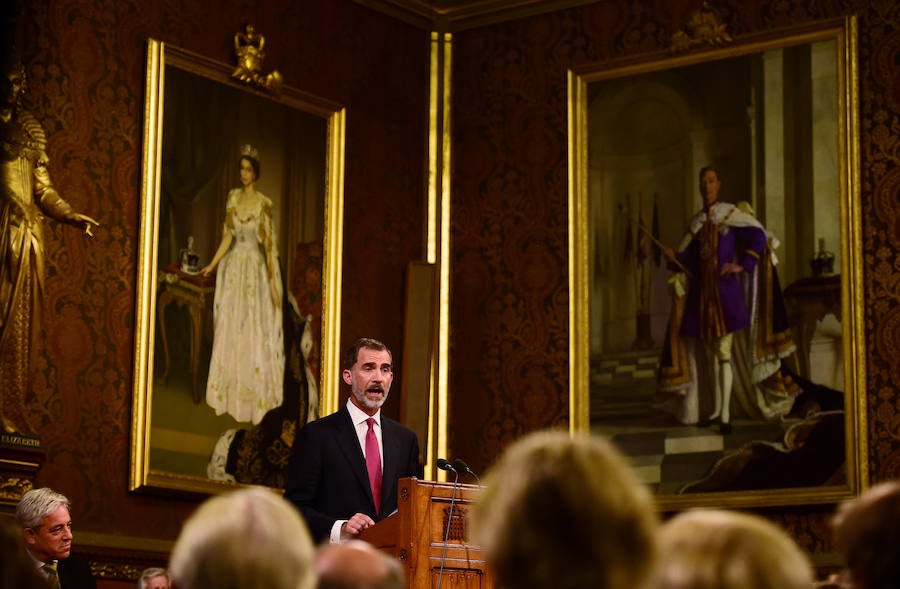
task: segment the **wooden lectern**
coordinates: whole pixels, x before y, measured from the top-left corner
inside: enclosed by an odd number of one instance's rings
[[[404,565],[409,589],[437,589],[440,580],[440,589],[494,589],[492,575],[488,572],[481,549],[469,543],[469,526],[472,504],[480,488],[475,485],[421,481],[415,478],[405,478],[399,480],[398,497],[398,511],[360,534],[360,538],[397,557]],[[451,500],[453,504],[452,519],[450,512]]]

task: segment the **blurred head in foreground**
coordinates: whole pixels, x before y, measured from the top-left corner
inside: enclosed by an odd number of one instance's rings
[[[169,570],[174,586],[180,589],[244,589],[251,587],[262,589],[311,589],[316,585],[312,564],[314,548],[309,532],[296,509],[282,498],[266,488],[251,487],[207,499],[185,523],[173,549]]]
[[[813,571],[808,557],[782,529],[759,516],[739,512],[720,510],[697,510],[680,513],[662,525],[659,537],[660,545],[659,580],[656,589],[808,589],[813,586]]]
[[[405,589],[405,580],[400,561],[362,540],[350,540],[339,544],[325,544],[318,549],[314,558],[314,568],[319,580],[317,589]]]
[[[853,586],[865,589],[896,588],[900,582],[900,481],[891,481],[877,484],[861,494],[858,498],[847,501],[840,505],[832,522],[836,548],[843,558],[845,569]]]
[[[650,576],[655,558],[655,538],[658,522],[655,507],[649,492],[637,480],[619,452],[607,440],[587,435],[572,435],[561,431],[544,431],[530,434],[511,445],[486,475],[484,491],[476,505],[474,519],[476,542],[482,545],[500,589],[633,589],[642,587]]]

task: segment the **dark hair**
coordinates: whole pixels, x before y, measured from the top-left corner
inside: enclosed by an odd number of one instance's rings
[[[893,480],[880,483],[868,489],[855,499],[846,501],[839,506],[832,520],[834,543],[852,577],[858,582],[865,581],[865,586],[874,589],[895,587],[900,574],[900,561],[897,557],[900,553],[900,489],[900,481]]]
[[[258,160],[248,155],[241,155],[239,161],[246,160],[250,163],[254,171],[255,179],[258,180],[260,176],[260,164]]]
[[[379,341],[371,338],[359,338],[352,346],[348,348],[345,354],[343,369],[350,370],[357,360],[360,349],[370,349],[380,351],[387,351],[392,360],[392,354],[390,349],[386,345]]]
[[[716,178],[720,180],[720,176],[719,172],[717,168],[711,165],[707,165],[702,167],[699,172],[698,176],[698,180],[702,180],[705,173],[710,171],[716,174]]]

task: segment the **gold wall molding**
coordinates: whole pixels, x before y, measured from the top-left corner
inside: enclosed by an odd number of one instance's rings
[[[358,4],[362,5],[417,27],[440,32],[456,32],[477,27],[489,25],[556,11],[591,3],[594,0],[475,0],[463,1],[441,0],[353,0]]]

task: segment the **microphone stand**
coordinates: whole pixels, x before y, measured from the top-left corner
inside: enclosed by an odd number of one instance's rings
[[[448,512],[448,520],[446,526],[444,537],[442,553],[437,586],[437,589],[441,588],[442,577],[448,544],[449,534],[452,523],[453,513],[458,485],[459,473],[452,465],[446,464],[443,468],[454,473],[454,481],[451,496],[450,506]]]

